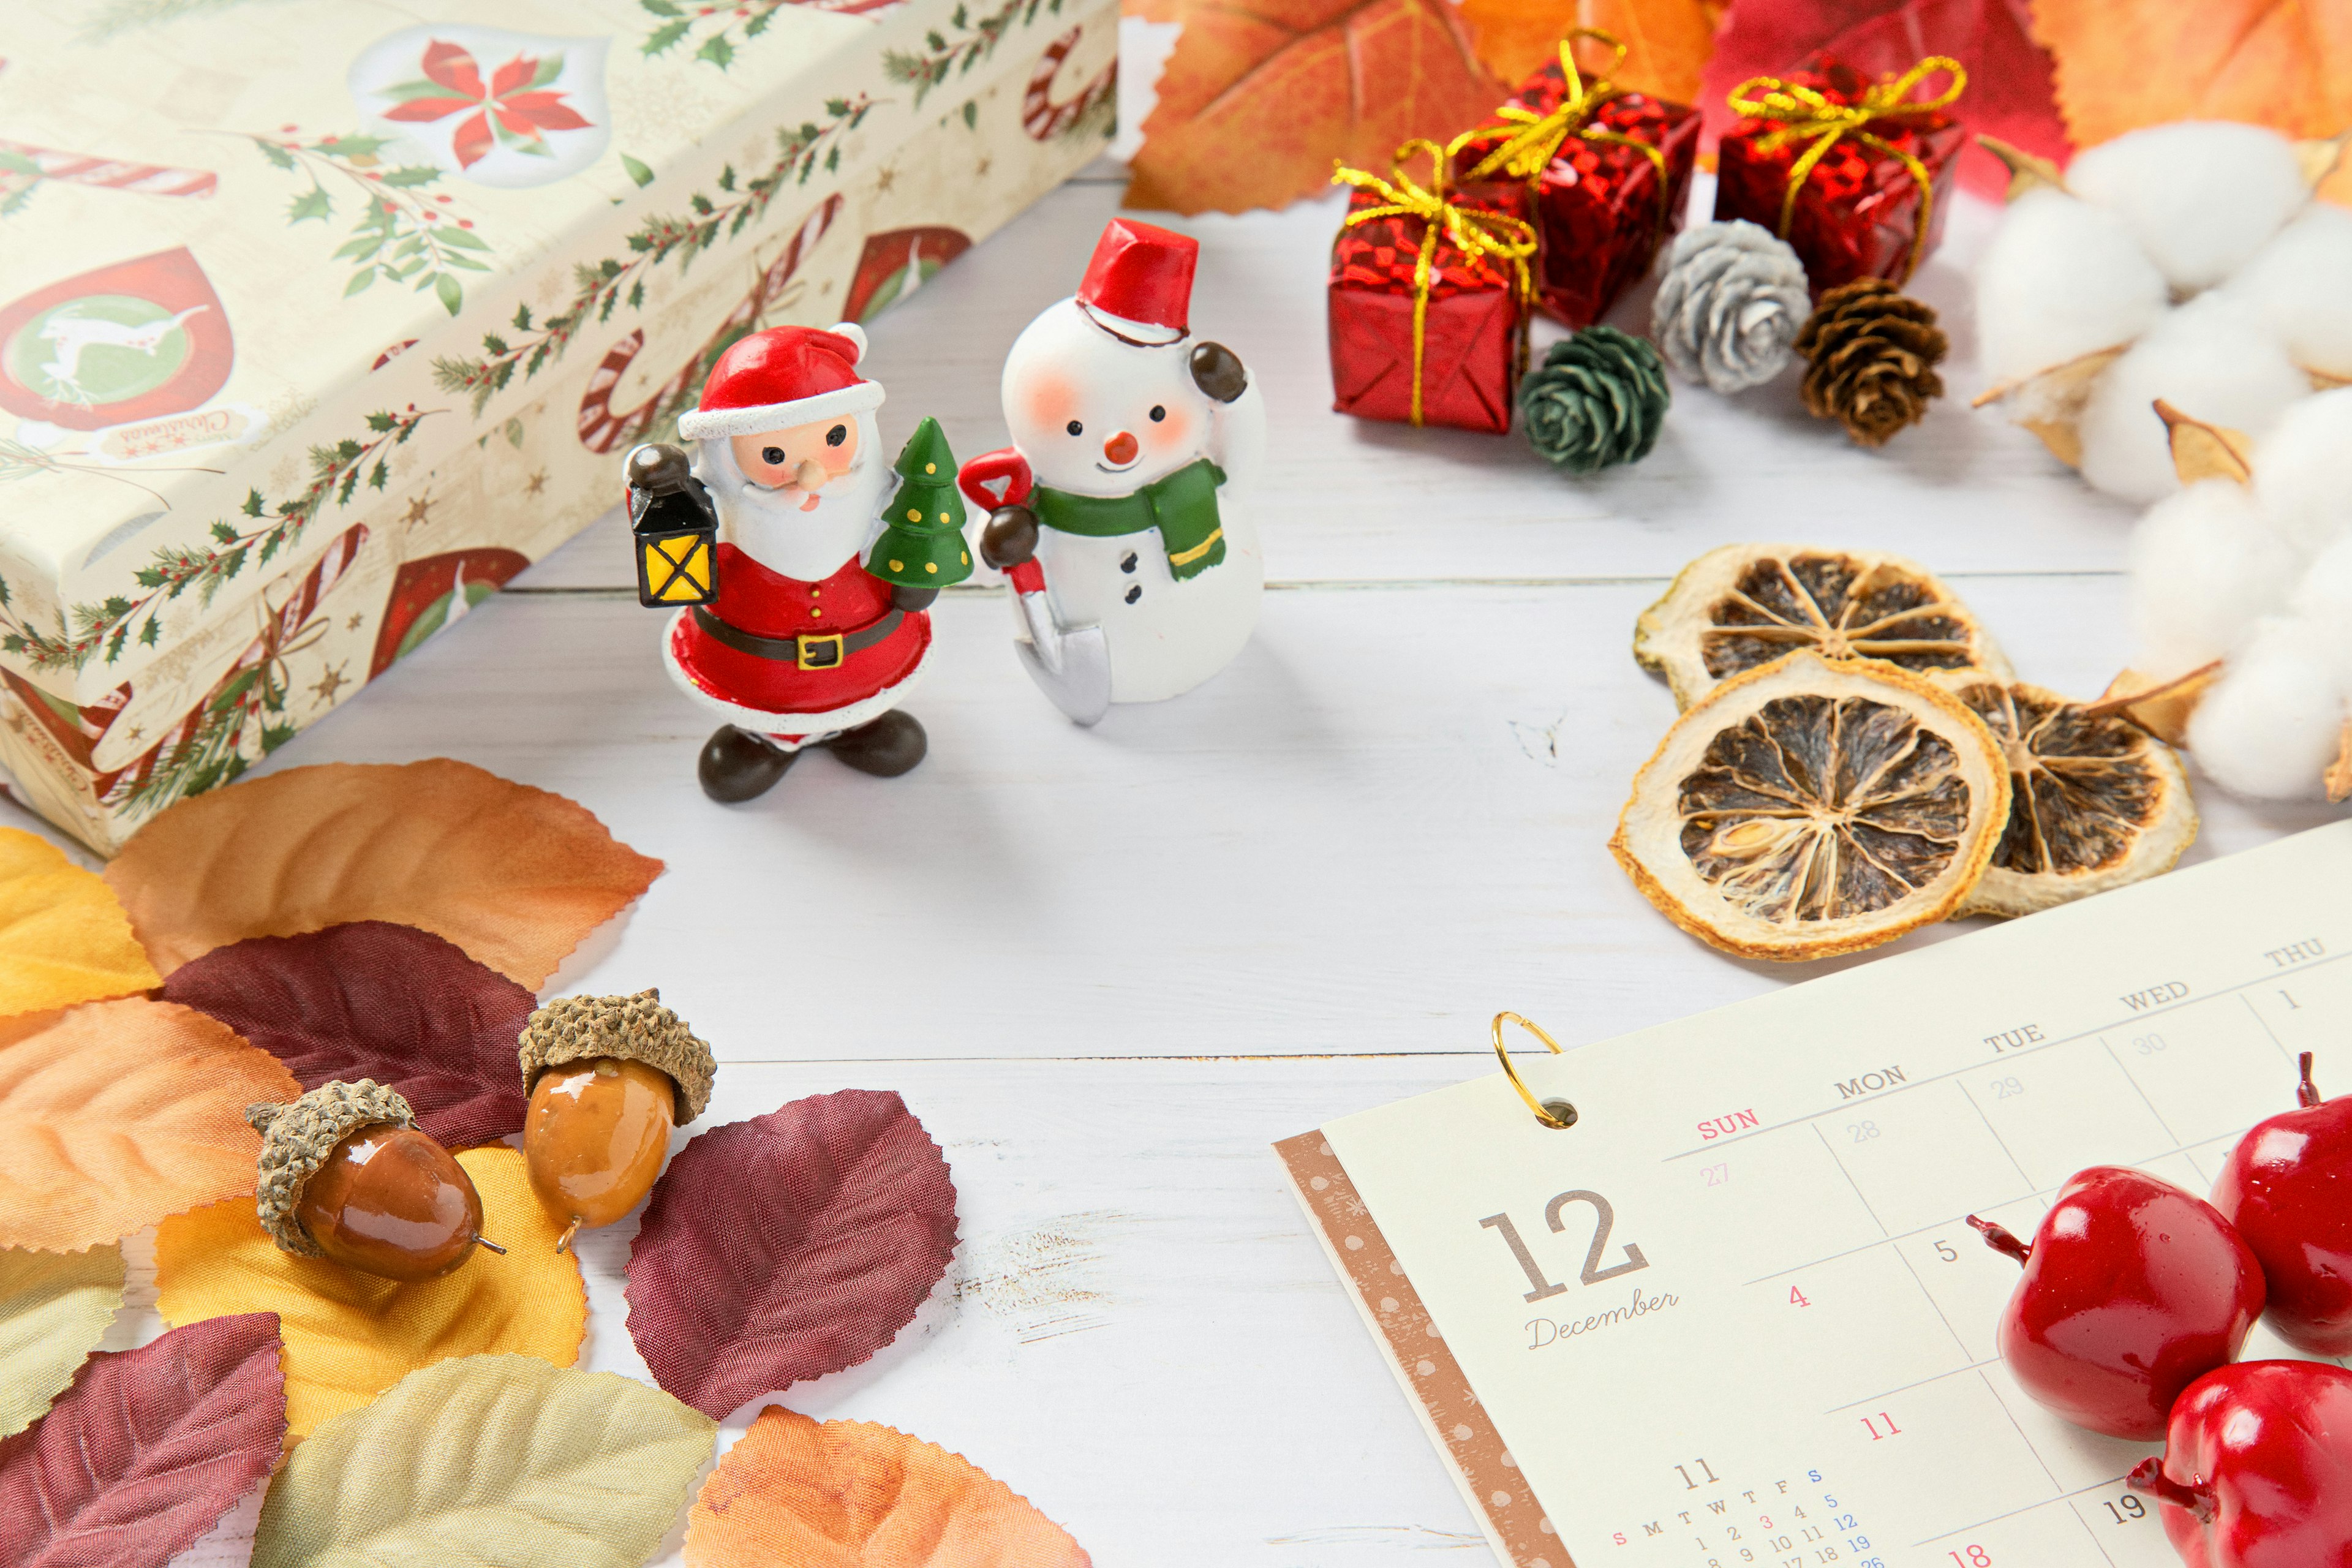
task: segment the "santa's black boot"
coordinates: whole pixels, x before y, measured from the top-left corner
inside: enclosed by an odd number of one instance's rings
[[[792,765],[798,752],[778,746],[762,735],[731,725],[719,728],[706,741],[698,761],[698,778],[707,796],[724,805],[753,800],[772,788]]]
[[[922,725],[909,714],[893,710],[865,724],[849,729],[824,743],[836,758],[852,768],[875,776],[894,777],[909,772],[922,761],[927,752],[927,738]]]

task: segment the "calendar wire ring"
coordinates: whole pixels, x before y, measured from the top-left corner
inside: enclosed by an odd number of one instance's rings
[[[1579,1115],[1574,1104],[1563,1099],[1539,1100],[1522,1079],[1505,1045],[1503,1032],[1506,1022],[1514,1023],[1536,1037],[1554,1054],[1563,1054],[1563,1048],[1545,1029],[1516,1012],[1505,1011],[1496,1014],[1490,1029],[1495,1052],[1513,1088],[1540,1123],[1554,1130],[1566,1130],[1575,1125]]]

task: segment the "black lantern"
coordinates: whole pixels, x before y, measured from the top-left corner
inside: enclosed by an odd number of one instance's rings
[[[716,599],[716,519],[703,487],[688,474],[686,455],[675,447],[657,444],[637,447],[628,457],[629,505],[640,604],[651,607],[709,604]]]

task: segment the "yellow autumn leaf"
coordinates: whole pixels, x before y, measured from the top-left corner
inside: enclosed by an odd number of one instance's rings
[[[135,938],[123,908],[101,876],[73,865],[61,851],[32,832],[0,827],[0,1016],[64,1007],[79,1002],[138,994],[162,983]]]
[[[0,1245],[69,1252],[111,1241],[189,1208],[254,1192],[260,1142],[242,1116],[249,1102],[294,1100],[302,1091],[286,1068],[215,1020],[184,1006],[134,997],[0,1020]]]
[[[457,1154],[483,1199],[485,1237],[509,1248],[503,1257],[483,1250],[448,1276],[403,1284],[280,1251],[260,1226],[250,1200],[222,1203],[163,1223],[154,1249],[159,1311],[173,1326],[236,1313],[276,1311],[282,1325],[289,1443],[306,1436],[330,1417],[371,1401],[413,1371],[457,1356],[516,1352],[569,1368],[580,1353],[587,1321],[584,1287],[574,1258],[554,1251],[560,1230],[530,1189],[523,1156],[511,1147],[489,1146]]]
[[[122,1300],[126,1274],[121,1249],[111,1245],[72,1253],[0,1249],[0,1437],[17,1432],[40,1417],[102,1338]]]

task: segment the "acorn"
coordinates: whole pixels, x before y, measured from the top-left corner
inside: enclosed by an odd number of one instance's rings
[[[471,1179],[444,1146],[416,1127],[409,1102],[389,1087],[365,1079],[325,1083],[289,1103],[258,1102],[247,1107],[245,1118],[262,1136],[257,1197],[257,1216],[281,1250],[400,1281],[420,1281],[444,1276],[471,1258],[476,1246],[504,1251],[481,1235],[484,1208]]]
[[[549,1003],[532,1014],[519,1040],[519,1057],[529,1101],[523,1145],[530,1184],[548,1210],[568,1222],[556,1250],[566,1251],[579,1228],[607,1226],[631,1211],[650,1189],[664,1165],[671,1131],[700,1115],[707,1105],[716,1070],[711,1050],[649,989],[631,996],[571,996]]]

